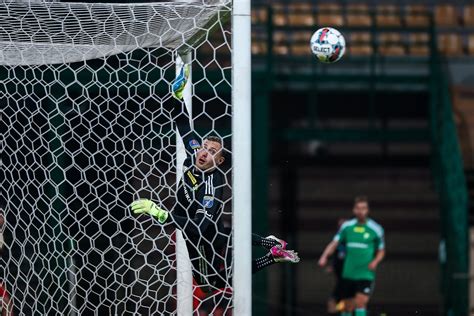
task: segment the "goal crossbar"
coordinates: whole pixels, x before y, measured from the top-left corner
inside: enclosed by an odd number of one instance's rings
[[[159,47],[178,49],[183,52],[197,45],[212,24],[223,15],[227,15],[229,8],[224,1],[212,0],[203,4],[198,2],[184,3],[175,2],[144,4],[69,3],[63,2],[42,2],[0,1],[0,65],[28,65],[70,63],[108,56],[131,51],[138,48]]]

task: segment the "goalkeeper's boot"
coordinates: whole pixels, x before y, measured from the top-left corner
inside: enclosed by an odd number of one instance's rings
[[[189,77],[189,66],[185,63],[181,68],[180,72],[179,73],[172,84],[172,91],[173,97],[174,97],[179,100],[182,100],[183,96],[183,92]]]
[[[298,255],[295,251],[291,250],[287,250],[282,248],[279,246],[275,246],[271,248],[270,252],[275,262],[279,263],[284,262],[297,263],[301,260],[300,259]]]
[[[288,243],[285,241],[276,237],[277,236],[271,235],[264,238],[269,239],[270,239],[274,240],[280,244],[282,249],[286,249],[286,247]]]

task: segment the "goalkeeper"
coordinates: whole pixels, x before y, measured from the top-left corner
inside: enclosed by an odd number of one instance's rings
[[[230,231],[225,228],[221,219],[223,190],[226,180],[224,175],[219,167],[225,160],[222,140],[217,136],[207,136],[201,144],[190,126],[189,116],[184,106],[182,95],[188,76],[188,68],[185,64],[172,86],[174,99],[172,112],[176,125],[184,143],[187,155],[184,165],[184,173],[178,188],[176,196],[176,202],[171,212],[161,208],[152,201],[147,199],[141,199],[133,202],[131,207],[134,214],[146,213],[154,217],[162,224],[171,223],[183,232],[193,269],[193,277],[198,285],[204,288],[207,292],[228,286],[230,271],[230,258],[227,254]],[[268,254],[253,261],[253,273],[277,262],[298,262],[299,258],[295,252],[286,249],[286,242],[280,240],[273,236],[265,238],[252,234],[252,244],[261,246],[269,250]]]

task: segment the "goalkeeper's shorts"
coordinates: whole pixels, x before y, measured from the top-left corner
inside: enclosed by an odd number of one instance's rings
[[[193,266],[192,272],[194,280],[204,292],[210,293],[218,289],[226,288],[232,282],[230,269],[231,265],[231,260],[230,247],[228,247],[228,237],[218,236],[214,238],[214,242],[209,242],[203,238],[197,245],[193,243],[195,242],[188,239],[186,242],[192,266]]]

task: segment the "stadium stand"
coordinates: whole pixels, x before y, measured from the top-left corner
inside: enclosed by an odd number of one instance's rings
[[[433,25],[438,33],[437,43],[442,53],[451,57],[460,57],[472,54],[471,35],[474,24],[474,4],[457,5],[446,3],[428,5],[424,3],[418,4],[391,3],[383,2],[378,5],[371,6],[364,3],[343,3],[325,2],[313,4],[308,2],[292,2],[290,3],[279,3],[272,5],[271,16],[273,26],[277,28],[283,28],[288,36],[288,42],[274,51],[281,55],[291,55],[293,50],[298,57],[302,55],[300,49],[291,50],[282,46],[292,45],[291,34],[298,33],[303,29],[312,32],[317,25],[329,25],[340,28],[343,32],[351,32],[356,28],[372,32],[387,28],[392,32],[399,33],[398,45],[381,45],[380,54],[394,56],[410,55],[415,56],[426,56],[429,49],[429,41],[420,40],[423,36],[414,35],[422,31],[429,35],[431,24],[431,15],[433,15],[434,23]],[[255,26],[264,26],[268,25],[269,12],[266,6],[255,6],[252,11],[252,20]],[[348,50],[351,55],[368,55],[372,52],[377,52],[376,45],[378,41],[372,43],[372,48],[365,47],[359,42],[354,46],[358,47]],[[254,55],[262,55],[264,50],[254,49]],[[253,32],[262,33],[266,31],[255,27]],[[379,41],[384,42],[386,36],[382,36]],[[411,43],[416,43],[416,48],[411,47]]]
[[[457,143],[450,129],[449,103],[445,98],[445,80],[450,80],[449,69],[453,61],[462,65],[471,61],[474,54],[474,5],[466,1],[306,1],[273,3],[264,18],[254,25],[253,31],[264,44],[254,44],[254,65],[262,65],[262,74],[269,84],[269,107],[278,105],[278,111],[272,111],[270,124],[273,135],[269,214],[271,231],[278,231],[299,249],[303,258],[316,258],[334,231],[337,218],[350,215],[351,199],[354,195],[362,193],[374,198],[374,218],[388,224],[388,255],[371,309],[375,314],[408,315],[416,308],[424,315],[442,315],[450,294],[438,292],[439,284],[445,285],[447,272],[440,271],[438,256],[441,220],[440,215],[446,209],[462,209],[463,205],[455,205],[439,199],[451,200],[463,193],[463,173],[453,171],[460,191],[448,192],[441,179],[447,175],[435,170],[437,164],[459,165],[458,156],[445,154],[453,151]],[[298,269],[272,270],[267,283],[269,301],[281,300],[284,304],[269,304],[270,315],[322,315],[328,292],[332,285],[330,277],[320,272],[315,278],[308,278],[314,271],[314,262],[302,263]],[[452,90],[457,130],[471,191],[471,200],[474,200],[474,168],[472,130],[474,116],[467,115],[474,106],[465,91],[473,91],[472,85]],[[307,46],[310,36],[319,26],[335,26],[344,34],[347,44],[346,55],[342,61],[330,66],[310,62],[312,57]],[[434,107],[441,113],[429,116]],[[474,224],[474,207],[471,207],[471,220]],[[280,157],[286,150],[294,155]],[[439,144],[433,141],[436,137],[444,139]],[[263,46],[273,45],[272,49],[264,51]],[[293,220],[286,210],[290,210],[297,220]],[[439,149],[440,157],[431,157]],[[436,131],[430,130],[430,126],[440,127]],[[263,10],[257,4],[253,10]],[[392,134],[384,132],[398,130]],[[293,88],[299,92],[296,97]]]

